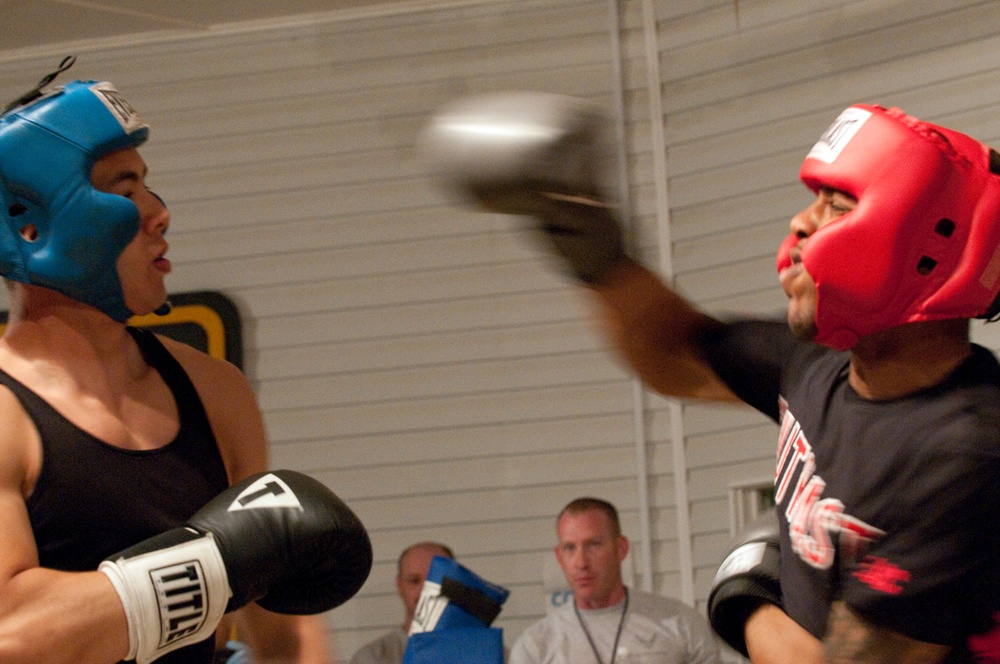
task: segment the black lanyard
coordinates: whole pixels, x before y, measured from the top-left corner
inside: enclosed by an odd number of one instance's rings
[[[624,605],[619,623],[613,645],[611,657],[609,664],[614,664],[617,653],[619,640],[622,632],[625,618],[628,609],[629,599],[628,588],[625,586],[625,598]],[[594,654],[598,664],[603,664],[595,644],[590,634],[574,601],[573,604],[574,611]]]

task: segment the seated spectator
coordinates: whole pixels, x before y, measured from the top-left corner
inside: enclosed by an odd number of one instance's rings
[[[396,588],[404,606],[405,616],[401,626],[393,629],[365,645],[353,655],[349,664],[401,664],[406,649],[408,634],[420,594],[427,576],[433,557],[438,556],[454,558],[451,548],[437,542],[421,542],[408,547],[399,555]]]

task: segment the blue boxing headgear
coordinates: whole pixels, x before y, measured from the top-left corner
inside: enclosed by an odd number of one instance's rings
[[[140,146],[148,138],[148,127],[132,107],[109,82],[73,81],[0,116],[0,275],[15,281],[47,287],[78,301],[93,306],[121,323],[133,315],[126,305],[116,265],[117,258],[140,230],[140,213],[131,199],[98,191],[91,185],[90,174],[95,161],[118,149]],[[20,230],[31,224],[37,231],[37,237],[24,238]]]

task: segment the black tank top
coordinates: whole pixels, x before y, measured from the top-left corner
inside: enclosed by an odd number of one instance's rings
[[[229,486],[224,465],[200,398],[184,370],[150,331],[128,328],[148,364],[157,370],[171,391],[178,408],[180,425],[177,437],[162,448],[146,451],[127,450],[109,445],[78,428],[27,387],[0,370],[0,383],[12,390],[34,422],[42,442],[43,454],[41,471],[34,489],[26,503],[42,567],[68,571],[94,571],[102,560],[142,540],[182,524],[202,506]],[[213,638],[162,657],[157,664],[211,662]]]

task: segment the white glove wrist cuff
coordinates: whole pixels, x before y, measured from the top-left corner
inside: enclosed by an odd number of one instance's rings
[[[138,664],[146,664],[174,650],[210,637],[224,614],[231,594],[224,563],[211,533],[177,545],[128,558],[102,562],[98,569],[108,576],[119,595],[128,620],[129,642],[129,659],[135,659]]]

